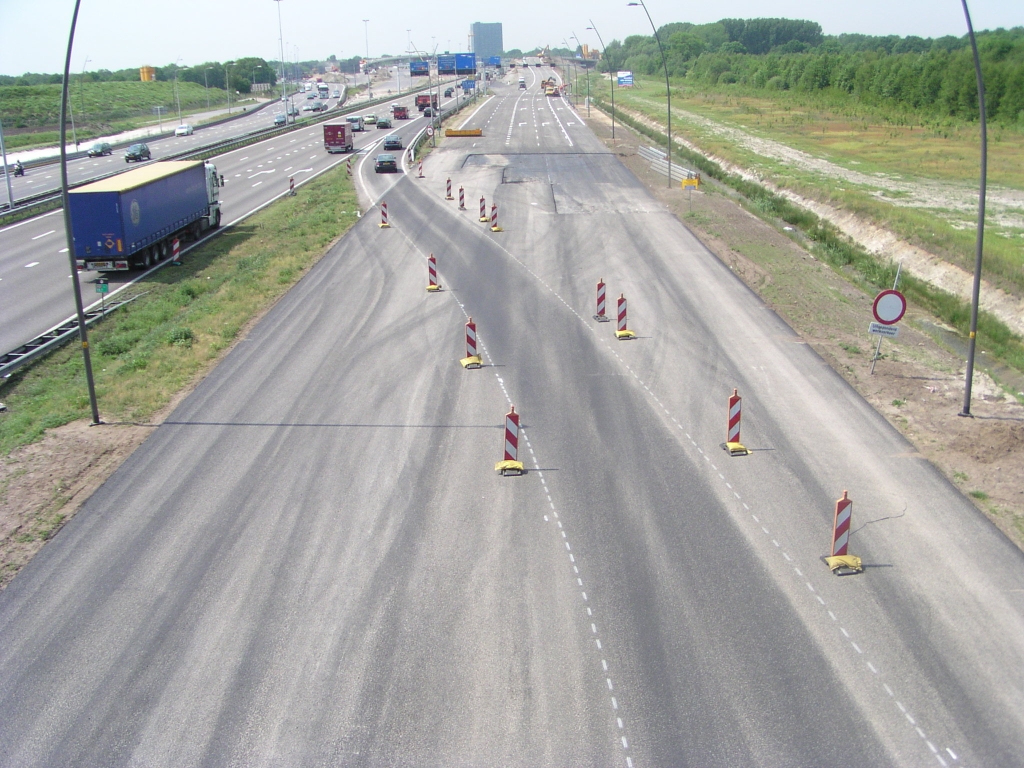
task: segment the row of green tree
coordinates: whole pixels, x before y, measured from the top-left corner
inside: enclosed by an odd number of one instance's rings
[[[154,68],[156,80],[168,82],[177,79],[210,87],[227,88],[239,93],[249,93],[256,83],[277,84],[280,71],[280,62],[267,60],[257,57],[244,57],[230,62],[206,62],[190,67],[184,67],[173,64]],[[117,70],[102,69],[71,74],[71,82],[138,82],[140,78],[140,67]],[[62,82],[62,74],[26,73],[20,76],[0,75],[0,86],[28,86],[58,84]],[[285,80],[300,79],[317,66],[320,62],[285,62]],[[341,64],[351,64],[347,60]]]
[[[868,103],[885,104],[964,119],[978,119],[976,76],[968,38],[949,36],[938,38],[854,35],[825,36],[816,22],[784,19],[726,19],[707,25],[672,23],[658,29],[670,75],[701,86],[737,84],[756,89],[817,91],[835,89]],[[978,32],[978,42],[986,93],[986,111],[989,119],[1024,125],[1024,27]],[[655,76],[663,71],[662,57],[655,37],[638,35],[610,43],[599,66],[603,71],[628,70]]]

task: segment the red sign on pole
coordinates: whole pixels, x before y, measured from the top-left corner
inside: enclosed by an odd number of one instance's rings
[[[879,323],[886,325],[895,325],[904,315],[908,305],[905,298],[898,290],[884,290],[878,294],[874,301],[872,310],[875,318]]]

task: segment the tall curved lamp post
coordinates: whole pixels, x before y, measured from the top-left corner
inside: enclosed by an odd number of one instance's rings
[[[639,2],[630,2],[626,4],[629,6],[639,6],[643,8],[651,24],[660,52],[664,69],[666,85],[667,107],[667,125],[668,147],[668,186],[672,188],[672,180],[671,176],[672,162],[671,105],[669,78],[667,67],[667,63],[657,30],[643,0],[639,0]]]
[[[981,145],[979,206],[976,245],[976,255],[972,294],[972,303],[963,407],[960,416],[972,416],[970,412],[979,305],[983,247],[987,169],[987,128],[984,85],[978,49],[966,0],[961,0],[973,54],[977,83],[981,131],[980,135]]]
[[[81,290],[75,258],[73,236],[69,211],[66,134],[66,122],[65,117],[68,105],[68,92],[71,57],[75,31],[81,0],[75,0],[64,69],[60,113],[60,138],[61,192],[65,233],[70,264],[80,340],[92,415],[92,425],[101,424],[96,395]]]
[[[614,143],[615,137],[615,118],[614,95],[616,75],[609,68],[609,76],[611,91],[611,136]],[[600,34],[592,20],[590,20],[591,26],[586,28],[595,32],[601,45],[602,53],[603,57],[606,53],[606,49]]]

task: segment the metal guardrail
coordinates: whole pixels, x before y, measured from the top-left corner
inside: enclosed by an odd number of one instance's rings
[[[392,101],[397,98],[426,88],[426,86],[400,94],[389,94],[377,99],[361,102],[350,109],[340,110],[341,102],[333,109],[314,117],[306,118],[284,127],[273,127],[172,155],[162,159],[182,159],[207,154],[218,154],[234,146],[242,146],[278,136],[347,114]],[[8,376],[17,368],[59,347],[79,331],[77,317],[71,317],[29,342],[12,351],[0,355],[0,378]],[[87,326],[145,293],[128,299],[108,304],[104,310],[94,310],[85,313]],[[83,184],[116,175],[124,171],[119,171],[96,177]],[[45,199],[59,198],[59,193]],[[453,109],[444,114],[457,111]]]
[[[79,326],[77,317],[72,317],[47,331],[46,333],[8,353],[0,355],[0,378],[6,377],[20,366],[46,354],[65,343],[71,336],[78,333]],[[104,307],[85,312],[85,324],[88,326],[123,306],[148,293],[144,292],[123,300],[111,302]]]
[[[637,153],[649,162],[650,169],[662,175],[669,175],[669,166],[667,154],[657,148],[640,146]],[[686,179],[698,178],[699,174],[673,161],[671,165],[671,180],[680,182]]]

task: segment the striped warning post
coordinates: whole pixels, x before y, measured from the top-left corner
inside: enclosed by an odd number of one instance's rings
[[[346,171],[348,176],[352,176],[351,158],[349,158],[346,162]]]
[[[464,188],[460,185],[459,192],[459,210],[466,210]]]
[[[419,162],[418,167],[418,178],[424,178],[423,169],[423,163],[422,158]]]
[[[749,455],[750,451],[740,442],[740,428],[741,422],[742,400],[738,394],[738,390],[734,388],[733,392],[728,401],[728,417],[726,450],[733,456],[742,456]]]
[[[832,552],[832,556],[846,556],[848,552],[848,547],[852,514],[852,501],[848,496],[848,492],[844,490],[842,499],[836,501]]]
[[[822,558],[831,570],[838,575],[850,575],[863,572],[864,568],[861,558],[848,553],[848,547],[851,534],[852,510],[852,500],[848,497],[848,492],[844,489],[843,497],[836,502],[833,534],[832,555]]]
[[[452,191],[452,183],[450,177],[446,180],[446,195],[445,200],[453,200]]]
[[[432,252],[428,257],[428,285],[425,289],[430,292],[435,292],[441,290],[437,280],[437,275],[436,260]]]
[[[480,199],[480,215],[479,220],[480,222],[489,223],[490,219],[487,215],[486,208],[485,197],[482,195]]]
[[[491,232],[502,232],[503,230],[498,224],[498,208],[496,204],[492,204],[491,209]]]
[[[178,261],[180,254],[180,241],[178,238],[174,238],[172,242],[172,257],[174,261]]]
[[[386,202],[382,200],[381,203],[381,222],[379,226],[381,228],[389,228],[387,206]]]
[[[617,324],[616,337],[621,340],[635,338],[635,333],[627,328],[627,302],[621,293],[617,303]]]
[[[482,361],[477,351],[477,347],[476,326],[471,317],[469,317],[465,327],[467,356],[459,361],[463,367],[469,369],[482,368]]]
[[[495,469],[503,475],[521,475],[524,471],[523,463],[517,460],[518,448],[518,441],[520,425],[519,414],[517,414],[513,405],[505,419],[504,459],[495,465]]]
[[[606,285],[603,281],[603,278],[600,278],[597,284],[596,311],[594,318],[600,322],[607,322],[609,319],[606,314]]]

